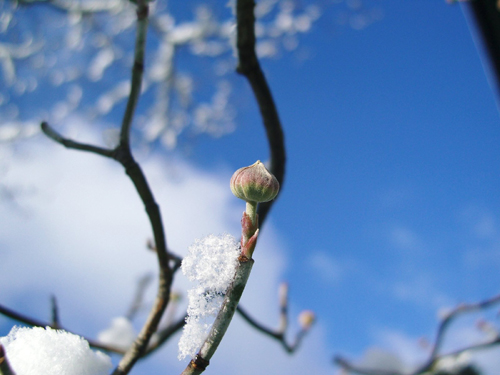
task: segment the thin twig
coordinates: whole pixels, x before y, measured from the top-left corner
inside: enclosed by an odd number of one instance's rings
[[[46,122],[41,122],[41,129],[45,135],[60,144],[67,148],[72,149],[94,153],[106,157],[113,157],[114,150],[91,145],[71,140],[63,137],[58,133]]]
[[[120,134],[120,143],[129,149],[130,141],[130,131],[137,103],[141,92],[143,72],[144,72],[144,60],[148,22],[149,9],[147,4],[147,0],[139,0],[137,3],[137,17],[138,23],[137,28],[135,45],[134,62],[132,70],[131,85],[131,91],[129,95],[125,112],[123,117]]]
[[[461,304],[447,314],[445,318],[440,322],[434,344],[430,355],[430,359],[436,356],[442,345],[443,340],[447,329],[453,320],[457,318],[460,315],[474,311],[481,310],[488,308],[495,304],[500,303],[500,294],[486,300],[475,303],[467,304]]]
[[[267,327],[257,321],[246,312],[244,308],[238,305],[237,311],[245,321],[258,331],[278,341],[283,347],[287,353],[292,354],[297,350],[306,334],[309,330],[310,326],[306,328],[302,327],[297,333],[294,341],[290,345],[286,340],[286,332],[288,328],[288,311],[287,284],[285,283],[280,286],[280,321],[279,328],[275,330]]]
[[[334,362],[341,367],[349,372],[361,375],[404,375],[397,371],[388,371],[384,370],[368,369],[356,366],[352,364],[349,361],[339,356],[334,357]]]
[[[137,313],[143,306],[143,301],[145,292],[148,286],[151,283],[153,276],[149,273],[140,278],[137,284],[137,288],[131,305],[126,315],[125,315],[128,320],[133,320]]]
[[[260,66],[255,50],[255,18],[254,14],[255,0],[237,0],[236,10],[237,24],[237,44],[239,63],[236,71],[246,77],[250,84],[258,104],[265,128],[270,150],[270,161],[269,170],[277,179],[280,184],[280,192],[283,187],[285,173],[286,155],[283,132],[277,109],[269,86]],[[260,204],[257,211],[261,225],[263,224],[275,200]]]
[[[6,355],[4,347],[0,344],[0,375],[15,375],[15,373],[10,365],[10,364],[6,356]]]
[[[447,314],[445,318],[440,321],[433,347],[426,363],[416,374],[423,372],[430,368],[440,359],[453,354],[449,354],[439,355],[439,352],[442,346],[446,332],[451,324],[458,316],[475,311],[486,309],[496,304],[500,303],[500,294],[486,300],[475,303],[467,304],[461,304]],[[491,346],[499,343],[497,338],[488,342],[466,347],[453,353],[454,356],[467,350],[476,349],[477,346]]]
[[[125,168],[126,172],[132,180],[144,204],[153,229],[156,251],[160,269],[158,290],[156,298],[149,315],[139,334],[114,371],[112,375],[123,375],[127,374],[140,357],[145,353],[152,335],[157,329],[162,316],[169,301],[172,278],[172,272],[170,268],[165,235],[159,207],[155,200],[140,166],[134,160],[130,150],[130,143],[129,138],[131,125],[137,102],[140,95],[144,65],[144,57],[149,9],[146,0],[138,0],[137,5],[137,27],[134,60],[132,71],[131,91],[122,123],[120,138],[120,144],[116,150],[115,157]]]
[[[56,297],[53,294],[51,297],[51,303],[52,327],[59,329],[61,326],[60,321],[58,308],[57,301]]]

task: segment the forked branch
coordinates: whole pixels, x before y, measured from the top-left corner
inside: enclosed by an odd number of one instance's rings
[[[237,311],[245,321],[258,331],[278,341],[283,347],[287,353],[292,354],[298,349],[303,339],[311,327],[314,321],[314,314],[310,311],[305,311],[301,314],[305,314],[309,315],[300,317],[306,317],[307,321],[301,322],[301,328],[297,333],[293,342],[289,344],[286,339],[286,335],[288,327],[288,287],[286,283],[283,283],[280,287],[280,323],[278,328],[276,329],[269,328],[258,322],[252,317],[249,314],[245,309],[240,306],[239,305]]]
[[[137,103],[140,95],[144,64],[145,47],[148,24],[148,10],[147,0],[137,0],[137,24],[134,61],[132,70],[131,87],[126,108],[121,127],[119,146],[113,149],[107,149],[70,140],[63,137],[59,134],[46,123],[42,123],[42,129],[45,134],[57,142],[69,148],[90,152],[114,159],[124,166],[126,173],[132,181],[144,205],[150,221],[154,237],[156,252],[159,265],[159,285],[157,295],[149,315],[145,323],[133,344],[127,351],[112,375],[126,375],[135,363],[146,351],[151,337],[158,327],[159,322],[168,303],[172,278],[172,270],[170,266],[165,237],[160,211],[144,174],[138,163],[134,160],[130,147],[130,130]]]

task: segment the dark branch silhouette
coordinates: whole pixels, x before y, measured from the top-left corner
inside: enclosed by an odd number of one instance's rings
[[[280,184],[280,189],[283,188],[285,174],[286,154],[283,131],[276,106],[270,89],[261,67],[255,51],[255,18],[254,14],[255,0],[238,0],[236,5],[237,29],[237,40],[238,60],[237,72],[246,77],[252,89],[258,104],[268,140],[270,152],[270,161],[269,170],[277,179]],[[263,224],[272,206],[276,200],[260,204],[257,211],[261,225]]]

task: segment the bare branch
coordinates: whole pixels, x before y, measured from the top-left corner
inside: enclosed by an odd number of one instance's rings
[[[367,369],[353,365],[349,361],[337,355],[334,359],[334,363],[335,363],[344,369],[352,373],[363,375],[403,375],[402,373],[393,371],[378,370],[372,369]]]
[[[52,327],[59,329],[61,326],[59,316],[57,301],[56,297],[53,294],[51,297],[51,302],[52,322]]]
[[[11,367],[7,358],[6,355],[4,347],[0,344],[0,375],[15,375],[15,373]]]
[[[434,365],[444,358],[453,357],[457,356],[462,353],[469,351],[475,351],[492,347],[500,344],[500,335],[496,334],[496,336],[489,340],[484,342],[470,345],[448,353],[440,354],[440,352],[445,335],[453,320],[464,314],[489,308],[496,304],[500,304],[500,295],[495,296],[480,302],[468,304],[461,304],[447,314],[441,321],[438,328],[434,344],[428,359],[425,364],[416,369],[411,375],[421,375],[432,369]],[[399,372],[362,368],[354,365],[347,360],[339,356],[335,356],[334,362],[341,367],[347,370],[358,374],[369,375],[403,375]]]
[[[143,298],[146,290],[148,286],[151,283],[153,276],[149,273],[139,279],[135,295],[132,303],[126,315],[127,319],[132,320],[141,308],[143,304]]]
[[[302,327],[298,332],[293,343],[289,344],[286,340],[286,332],[288,328],[288,287],[286,283],[283,283],[280,287],[280,323],[278,329],[274,330],[265,326],[258,322],[247,313],[243,307],[238,306],[237,311],[245,321],[258,331],[278,341],[283,347],[287,353],[292,354],[297,350],[302,340],[310,329],[310,325]]]
[[[270,150],[270,163],[269,170],[278,180],[282,189],[284,183],[286,156],[283,131],[275,103],[265,77],[261,69],[255,50],[255,21],[254,10],[255,4],[254,0],[238,0],[236,5],[237,21],[237,45],[239,61],[237,72],[245,76],[249,82],[256,98],[266,131]],[[275,200],[259,204],[258,211],[259,219],[262,226]]]
[[[500,343],[498,337],[488,342],[466,347],[452,353],[440,355],[439,354],[446,332],[451,324],[458,316],[475,311],[486,309],[496,304],[500,303],[500,294],[489,299],[475,303],[467,304],[461,304],[447,314],[445,318],[440,323],[437,332],[433,347],[428,360],[426,364],[420,368],[416,374],[424,372],[433,366],[439,359],[453,355],[457,355],[465,351],[472,350],[476,350],[482,347],[488,347]]]
[[[160,211],[144,174],[132,155],[130,148],[129,136],[131,124],[141,89],[142,76],[144,64],[144,56],[149,9],[146,0],[139,0],[137,6],[137,26],[134,63],[132,70],[132,76],[131,89],[127,106],[122,123],[120,138],[120,144],[113,150],[106,149],[69,140],[62,137],[46,124],[42,122],[42,130],[51,138],[67,147],[96,153],[100,155],[113,158],[122,164],[126,173],[132,181],[144,205],[152,227],[155,243],[156,252],[160,268],[157,296],[146,321],[133,344],[127,351],[114,371],[112,375],[123,375],[127,374],[140,357],[145,353],[152,335],[157,329],[161,318],[169,301],[172,278],[172,272],[170,268],[165,235]]]
[[[114,150],[102,148],[100,147],[82,143],[75,141],[69,139],[64,137],[57,132],[46,122],[41,122],[41,128],[44,134],[53,140],[67,148],[72,149],[94,153],[106,157],[113,157]]]
[[[129,148],[129,142],[130,130],[136,107],[141,91],[143,73],[144,69],[144,60],[146,41],[146,37],[148,25],[148,19],[149,9],[147,4],[147,0],[139,0],[137,8],[137,24],[134,61],[131,80],[131,89],[122,123],[120,135],[120,143],[125,147]]]

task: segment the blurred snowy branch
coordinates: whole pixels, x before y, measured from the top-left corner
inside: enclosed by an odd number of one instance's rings
[[[0,90],[1,116],[0,128],[9,123],[21,128],[27,123],[44,118],[56,128],[64,124],[70,115],[76,114],[89,120],[97,118],[108,120],[122,109],[130,88],[126,66],[133,57],[129,42],[135,20],[134,7],[129,1],[115,0],[29,0],[7,1],[0,1],[0,59],[4,84]],[[133,132],[135,139],[146,144],[157,142],[167,149],[175,149],[182,134],[207,134],[218,137],[233,131],[236,112],[230,100],[233,90],[232,83],[228,76],[235,68],[235,23],[229,7],[220,5],[213,8],[203,5],[196,7],[191,18],[176,18],[165,1],[151,3],[150,22],[153,36],[148,44],[147,72],[143,78],[142,93],[147,99],[138,109],[137,130]],[[263,0],[256,9],[257,54],[261,58],[278,58],[282,52],[295,50],[299,44],[299,35],[310,31],[314,23],[321,15],[321,9],[315,5],[300,7],[291,0]],[[28,100],[31,104],[28,109],[18,104]],[[47,102],[47,95],[53,99]]]
[[[453,350],[446,353],[441,353],[443,342],[452,322],[462,315],[484,310],[500,304],[500,294],[491,298],[475,303],[465,304],[461,304],[451,310],[444,313],[438,327],[435,340],[426,362],[422,365],[412,370],[406,370],[403,365],[387,359],[375,367],[370,367],[370,364],[364,365],[358,365],[354,364],[339,355],[334,358],[334,362],[349,373],[369,375],[412,375],[437,374],[446,373],[449,369],[454,368],[452,374],[460,374],[462,369],[470,368],[469,358],[468,354],[480,350],[495,346],[500,345],[500,331],[484,321],[478,326],[486,335],[487,340],[477,343],[473,343],[458,349]]]

